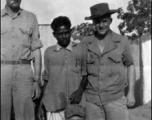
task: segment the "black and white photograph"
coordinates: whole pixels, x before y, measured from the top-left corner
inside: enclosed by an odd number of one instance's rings
[[[1,120],[151,120],[151,0],[1,0]]]

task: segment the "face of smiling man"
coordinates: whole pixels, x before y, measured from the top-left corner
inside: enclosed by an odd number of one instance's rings
[[[108,32],[110,29],[110,25],[112,21],[112,18],[110,16],[106,16],[104,17],[100,17],[93,20],[93,22],[95,26],[97,33],[101,36],[105,36]]]

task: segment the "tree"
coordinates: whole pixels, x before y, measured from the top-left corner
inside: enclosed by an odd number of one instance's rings
[[[122,8],[119,9],[118,15],[118,19],[121,19],[123,22],[120,23],[118,27],[120,31],[121,34],[123,35],[127,35],[131,40],[135,40],[137,38],[141,37],[143,35],[147,34],[151,34],[151,0],[132,0],[128,3],[127,12],[124,12]]]
[[[142,42],[141,37],[148,34],[151,34],[151,0],[132,0],[128,3],[127,12],[124,12],[122,8],[121,7],[118,11],[118,19],[121,19],[122,21],[119,25],[118,27],[122,35],[127,35],[129,39],[133,41],[138,39],[139,41],[139,48],[140,72],[140,79],[137,86],[136,85],[135,90],[137,89],[139,95],[140,93],[140,98],[138,95],[136,98],[136,106],[144,104],[143,103],[143,69],[142,52]],[[135,95],[137,95],[136,93]]]
[[[87,23],[83,23],[79,25],[73,27],[72,30],[73,35],[82,36],[80,35],[87,36],[93,35],[93,34],[95,30],[95,28],[93,24],[86,22]]]

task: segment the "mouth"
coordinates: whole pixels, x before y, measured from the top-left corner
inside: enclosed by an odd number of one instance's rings
[[[101,27],[97,28],[102,31],[106,29],[106,28]]]
[[[68,42],[66,41],[61,42],[65,44]]]
[[[99,31],[104,32],[106,30],[104,29],[99,29]]]

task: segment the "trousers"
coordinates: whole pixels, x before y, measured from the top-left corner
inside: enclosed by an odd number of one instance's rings
[[[129,120],[128,111],[126,104],[127,104],[127,100],[124,95],[123,97],[113,102],[106,104],[102,106],[99,106],[90,102],[87,102],[86,109],[86,120]]]
[[[35,120],[35,110],[34,112],[35,105],[33,101],[32,100],[31,91],[34,80],[33,79],[33,72],[31,66],[32,65],[24,64],[13,65],[9,64],[1,64],[1,120],[10,120],[11,116],[11,107],[13,107],[15,116],[15,120]]]

